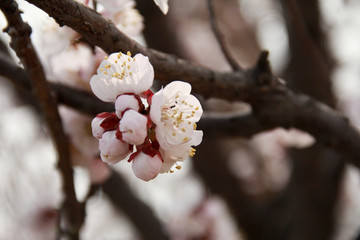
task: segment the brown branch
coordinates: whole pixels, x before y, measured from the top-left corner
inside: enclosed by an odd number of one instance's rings
[[[234,58],[231,55],[224,38],[217,23],[213,2],[213,0],[207,0],[208,9],[210,20],[211,28],[221,49],[224,56],[227,61],[231,67],[233,71],[241,70],[241,68]]]
[[[93,44],[100,47],[109,53],[119,51],[125,52],[129,50],[135,53],[141,53],[148,56],[155,69],[155,76],[164,83],[179,79],[191,83],[194,91],[206,97],[210,96],[230,100],[242,100],[251,104],[260,123],[268,127],[282,126],[286,128],[293,127],[309,132],[320,141],[336,149],[349,157],[350,162],[360,167],[360,136],[357,130],[352,127],[342,115],[307,96],[293,93],[283,85],[268,71],[264,71],[268,67],[258,67],[245,71],[239,71],[231,73],[219,73],[211,70],[154,50],[146,48],[138,44],[119,31],[111,22],[92,10],[79,4],[74,1],[66,0],[59,1],[55,0],[44,1],[38,0],[27,0],[45,11],[61,25],[66,25],[72,28]]]
[[[76,198],[73,180],[73,174],[71,165],[67,139],[63,131],[60,117],[58,112],[56,103],[51,95],[50,89],[47,83],[43,69],[30,40],[31,29],[29,25],[24,23],[21,18],[16,2],[9,0],[2,0],[0,6],[8,22],[8,26],[4,31],[8,33],[11,37],[11,46],[15,51],[28,73],[33,87],[33,92],[41,108],[46,120],[50,132],[57,149],[59,158],[58,162],[58,166],[63,178],[63,188],[65,195],[65,199],[62,208],[62,210],[69,222],[67,232],[71,237],[71,239],[79,239],[79,230],[83,221],[83,209]]]
[[[93,94],[75,89],[59,84],[49,83],[49,85],[56,98],[57,102],[61,103],[76,109],[86,114],[95,115],[101,112],[110,112],[114,111],[114,105],[110,103],[103,102],[95,97]],[[30,95],[31,88],[30,84],[30,80],[28,74],[22,68],[18,66],[9,58],[0,53],[0,75],[8,78],[21,93],[22,94]]]

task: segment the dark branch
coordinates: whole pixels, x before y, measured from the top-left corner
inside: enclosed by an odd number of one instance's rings
[[[1,1],[0,7],[4,14],[8,22],[8,26],[5,30],[11,37],[11,46],[15,51],[28,73],[33,88],[33,92],[45,117],[46,122],[58,152],[58,166],[63,178],[63,190],[65,194],[65,198],[62,209],[63,213],[66,217],[69,225],[66,231],[71,237],[71,239],[79,239],[79,231],[83,221],[83,209],[76,198],[73,180],[73,174],[71,165],[67,139],[63,131],[60,117],[57,109],[57,105],[53,98],[49,87],[47,83],[43,69],[30,40],[31,29],[29,25],[24,23],[21,18],[16,2],[11,0]]]
[[[234,58],[232,56],[229,51],[224,38],[221,32],[217,23],[213,2],[213,0],[207,0],[208,9],[210,17],[210,22],[212,30],[216,38],[224,56],[227,61],[231,67],[234,71],[241,70],[241,68]]]
[[[76,109],[86,114],[95,115],[101,112],[110,112],[114,111],[114,105],[110,103],[103,102],[95,97],[95,96],[87,92],[78,90],[59,84],[49,83],[50,86],[56,98],[57,102],[61,103]],[[9,58],[0,53],[0,75],[7,78],[13,83],[15,87],[23,93],[29,95],[31,89],[29,76],[27,74],[22,68],[18,66]]]
[[[164,83],[178,79],[186,81],[192,84],[194,91],[205,96],[210,96],[230,100],[242,100],[251,104],[260,123],[269,127],[281,126],[286,128],[294,127],[308,132],[318,139],[348,156],[350,161],[357,166],[360,167],[360,150],[359,146],[360,136],[356,129],[354,129],[342,115],[307,96],[294,94],[270,74],[256,72],[252,70],[229,73],[222,73],[198,66],[172,56],[141,46],[119,31],[114,24],[92,10],[74,1],[66,0],[59,1],[53,0],[46,1],[36,0],[27,0],[48,13],[61,25],[66,25],[72,28],[93,44],[100,47],[109,53],[120,51],[125,52],[129,50],[135,53],[141,53],[148,56],[155,69],[155,76]]]

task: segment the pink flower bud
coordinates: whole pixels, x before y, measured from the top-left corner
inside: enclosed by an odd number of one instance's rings
[[[130,152],[130,148],[128,143],[121,141],[116,138],[116,131],[109,131],[104,133],[102,137],[99,141],[99,148],[101,152],[101,157],[103,161],[108,163],[109,164],[114,164],[124,159]]]
[[[122,139],[130,144],[135,145],[139,145],[143,143],[147,135],[147,128],[148,118],[134,110],[128,110],[124,113],[123,117],[120,122],[119,129],[121,131],[122,135]]]
[[[115,102],[116,115],[120,118],[121,118],[125,110],[130,109],[137,111],[139,110],[140,106],[141,100],[136,98],[135,95],[129,95],[126,94],[118,96]]]
[[[137,177],[145,181],[148,181],[154,179],[159,173],[161,169],[163,163],[160,156],[157,154],[152,157],[140,151],[132,161],[132,168],[135,175]]]
[[[99,139],[101,138],[104,133],[104,132],[114,130],[118,127],[118,122],[119,124],[120,119],[118,119],[116,115],[113,113],[104,112],[99,114],[93,119],[91,123],[92,131],[93,136]]]

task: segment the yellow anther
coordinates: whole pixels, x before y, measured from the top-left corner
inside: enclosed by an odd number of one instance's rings
[[[129,72],[130,76],[132,76],[132,72]]]
[[[111,68],[111,64],[107,65],[105,65],[105,68],[108,68],[106,69]]]
[[[171,170],[168,172],[172,173],[175,171]]]
[[[184,137],[183,140],[185,142],[189,140],[187,137]]]
[[[199,110],[199,107],[196,107],[195,110]]]
[[[103,58],[106,60],[109,58],[106,56]]]
[[[175,167],[176,169],[180,170],[181,168],[181,166],[179,165]]]
[[[186,132],[185,128],[182,128],[182,131],[185,132]]]
[[[173,131],[172,136],[176,136],[176,133],[174,132]]]
[[[196,130],[197,126],[197,124],[195,122],[193,125],[193,129]]]
[[[127,55],[130,56],[131,56],[131,52],[129,51],[127,51]]]
[[[188,122],[189,126],[191,123],[189,120]]]
[[[127,65],[127,68],[130,69],[130,65]]]
[[[107,71],[104,71],[105,76],[107,73]]]
[[[118,63],[117,59],[116,61],[115,59],[115,63]]]
[[[193,105],[189,105],[189,107],[193,107]]]
[[[104,71],[104,69],[102,68],[99,69],[100,71]]]
[[[131,62],[131,58],[129,56],[128,61]]]

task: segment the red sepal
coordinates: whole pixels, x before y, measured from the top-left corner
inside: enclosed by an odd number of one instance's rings
[[[97,117],[105,118],[100,125],[104,130],[105,132],[107,131],[111,131],[117,129],[120,119],[117,117],[115,113],[101,113],[100,115],[99,113]],[[103,117],[104,116],[106,117]]]
[[[129,158],[128,162],[130,162],[141,152],[139,151],[132,153]]]

